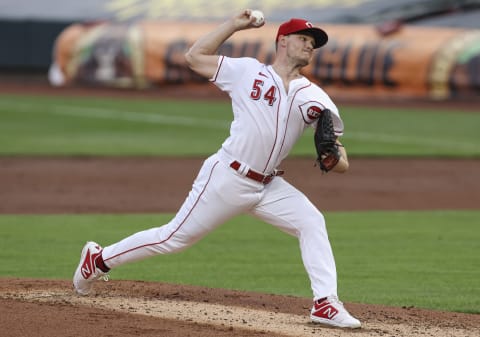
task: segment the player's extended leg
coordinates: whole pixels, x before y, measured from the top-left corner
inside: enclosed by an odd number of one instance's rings
[[[336,268],[334,258],[328,236],[324,218],[320,212],[305,195],[283,179],[278,177],[265,187],[261,201],[250,211],[253,215],[277,227],[283,231],[298,238],[303,262],[310,279],[313,292],[315,299],[337,294],[337,283]]]
[[[119,242],[104,248],[102,256],[107,266],[113,268],[125,263],[136,261],[155,255],[178,252],[192,245],[221,224],[233,216],[245,211],[256,201],[256,195],[247,193],[240,193],[245,183],[253,184],[247,180],[236,175],[234,171],[211,156],[205,163],[199,173],[187,198],[174,218],[164,226],[149,229],[132,235]]]
[[[114,268],[123,264],[140,260],[154,255],[178,252],[192,245],[208,233],[230,218],[251,208],[258,200],[258,190],[262,188],[256,182],[246,179],[218,160],[215,155],[206,160],[197,177],[187,198],[174,218],[166,225],[139,232],[103,249],[93,241],[86,244],[82,252],[80,262],[75,272],[73,281],[75,289],[79,294],[85,295],[90,292],[92,282],[102,276],[107,268]]]
[[[312,322],[325,324],[331,326],[347,328],[358,328],[362,325],[356,318],[352,317],[339,300],[337,294],[337,282],[335,262],[327,233],[324,217],[320,212],[308,199],[305,195],[281,178],[276,178],[265,188],[260,202],[250,212],[261,219],[298,238],[303,262],[310,279],[314,297],[314,302],[310,316]]]

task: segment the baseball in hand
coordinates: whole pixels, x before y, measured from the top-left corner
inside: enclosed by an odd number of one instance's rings
[[[259,10],[252,10],[250,16],[255,18],[255,21],[253,21],[253,25],[258,27],[259,26],[263,24],[265,19],[264,18],[264,14]]]

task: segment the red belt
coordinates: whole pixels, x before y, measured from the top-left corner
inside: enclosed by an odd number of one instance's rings
[[[277,176],[283,175],[284,171],[282,170],[275,170],[272,174],[266,175],[257,172],[250,169],[249,169],[245,176],[251,179],[261,183],[266,184],[265,185],[271,182],[274,177]],[[241,163],[237,161],[233,161],[230,165],[230,167],[237,171],[238,171],[241,166]]]

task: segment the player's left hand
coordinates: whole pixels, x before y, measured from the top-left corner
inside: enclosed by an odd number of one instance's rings
[[[330,110],[325,109],[321,112],[314,135],[314,142],[317,154],[317,162],[319,165],[322,172],[326,173],[332,170],[338,163],[340,159],[340,152],[338,146],[337,137],[334,131],[333,121]]]

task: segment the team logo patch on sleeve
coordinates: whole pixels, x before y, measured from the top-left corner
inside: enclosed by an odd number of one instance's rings
[[[299,106],[303,118],[305,122],[305,123],[310,124],[317,120],[319,117],[321,113],[324,108],[319,102],[312,101],[303,104]]]

